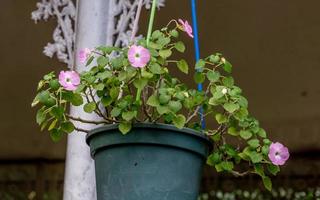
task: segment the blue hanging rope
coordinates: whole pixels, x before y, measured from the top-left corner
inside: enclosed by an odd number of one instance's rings
[[[197,17],[196,4],[196,0],[191,0],[192,18],[192,23],[194,35],[194,41],[195,57],[196,63],[200,58],[200,49],[199,45],[198,28]],[[201,125],[202,129],[205,129],[206,124],[203,116],[203,109],[201,106],[200,111],[200,115]],[[201,83],[197,85],[198,92],[203,90],[202,84]]]

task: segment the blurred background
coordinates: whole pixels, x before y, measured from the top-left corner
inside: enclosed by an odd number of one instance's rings
[[[259,119],[271,138],[289,146],[291,157],[288,163],[274,180],[276,191],[287,190],[307,193],[320,187],[320,99],[320,19],[318,9],[320,5],[320,0],[299,1],[301,0],[264,1],[248,0],[244,1],[232,0],[213,0],[207,1],[199,0],[198,13],[201,55],[205,56],[214,52],[220,52],[233,63],[236,83],[242,88],[249,101],[249,109],[254,116]],[[57,22],[54,18],[46,22],[40,22],[36,25],[30,18],[31,13],[35,8],[36,0],[23,1],[15,0],[1,0],[0,15],[0,64],[1,68],[0,75],[1,106],[0,127],[0,199],[61,199],[63,184],[66,138],[58,143],[52,142],[46,132],[41,132],[35,122],[35,111],[30,105],[35,93],[37,83],[47,71],[59,71],[67,67],[54,59],[49,59],[42,54],[43,47],[52,40],[52,33]],[[207,199],[213,196],[218,199],[218,190],[222,194],[240,189],[244,191],[252,191],[258,188],[260,183],[255,176],[235,178],[225,174],[217,174],[211,169],[205,169],[202,191],[206,193],[203,197]],[[167,0],[165,7],[158,11],[155,23],[157,27],[165,26],[170,19],[184,18],[191,21],[190,6],[188,0]],[[194,62],[192,40],[185,37],[187,45],[186,57],[190,64]],[[140,25],[140,33],[145,34],[148,13],[144,10]]]

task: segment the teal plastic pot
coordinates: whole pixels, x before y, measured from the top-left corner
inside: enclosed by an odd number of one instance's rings
[[[180,130],[171,125],[142,123],[140,124],[135,124],[131,131],[126,135],[122,135],[115,124],[98,128],[92,131],[87,137],[87,142],[90,147],[92,157],[95,161],[97,197],[98,200],[196,200],[198,195],[203,168],[203,166],[210,149],[211,143],[204,135],[191,129],[184,128]]]

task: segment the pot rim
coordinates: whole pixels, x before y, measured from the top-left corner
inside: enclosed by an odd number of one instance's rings
[[[212,142],[208,136],[201,132],[193,129],[184,127],[185,128],[180,129],[171,124],[155,123],[145,122],[141,122],[143,123],[133,123],[132,129],[137,128],[146,128],[157,129],[168,130],[172,131],[179,132],[201,138],[205,140],[209,143],[213,143]],[[109,124],[92,129],[86,136],[86,142],[89,146],[89,140],[95,135],[105,131],[113,130],[118,129],[118,123],[114,124]],[[127,133],[130,134],[130,133],[131,132]]]

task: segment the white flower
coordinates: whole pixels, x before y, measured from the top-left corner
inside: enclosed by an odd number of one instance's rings
[[[228,92],[227,88],[223,88],[222,91],[223,94],[226,94]]]

